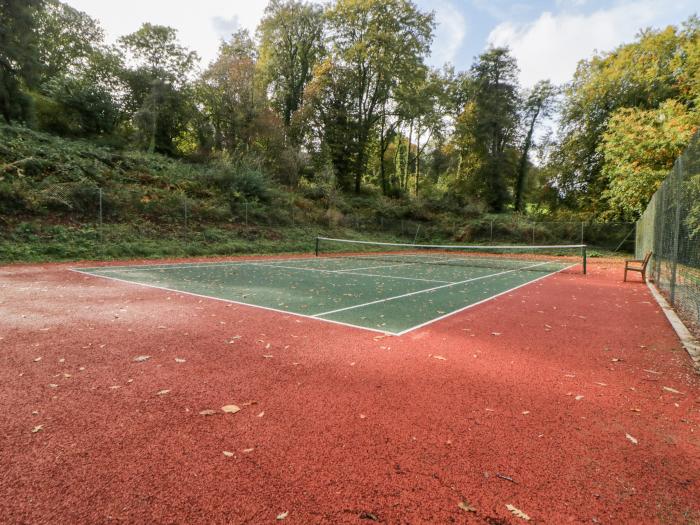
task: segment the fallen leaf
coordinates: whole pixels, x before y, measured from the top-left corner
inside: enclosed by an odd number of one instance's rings
[[[58,388],[58,385],[56,384],[49,384],[48,386],[51,388]]]
[[[234,453],[229,451],[223,451],[223,455],[227,457],[233,457],[234,455]]]
[[[156,395],[161,396],[168,394],[172,390],[166,389],[164,390],[162,390],[158,391]]]
[[[247,448],[242,450],[243,453],[249,453],[255,450],[254,449],[254,448]]]
[[[239,406],[233,405],[226,405],[221,408],[222,412],[229,413],[236,413],[241,410]]]
[[[265,412],[263,411],[261,411],[258,415],[257,413],[257,417],[260,418],[264,416]]]
[[[213,415],[217,412],[215,411],[210,409],[206,409],[199,412],[200,415],[207,416]]]
[[[34,362],[38,362],[42,360],[42,357],[38,357],[34,359]]]
[[[133,359],[134,362],[142,362],[146,361],[152,357],[148,355],[140,355],[142,356],[138,356]]]
[[[286,511],[281,513],[276,516],[276,520],[280,521],[285,519],[289,515],[289,511]]]
[[[531,518],[526,514],[517,508],[510,504],[506,504],[506,508],[514,515],[526,521],[530,521]]]
[[[264,358],[268,359],[273,358],[273,355],[263,355],[263,359]]]
[[[579,401],[585,397],[582,395],[577,395],[575,398],[576,401]]]
[[[360,513],[359,518],[362,519],[369,520],[377,522],[380,521],[378,516],[372,513],[364,511]]]
[[[499,336],[503,334],[499,332],[492,332],[491,335],[495,336]]]
[[[33,428],[31,432],[33,433],[37,433],[43,430],[43,425],[38,425]]]
[[[683,393],[679,391],[670,387],[663,386],[663,390],[673,393],[677,394],[681,394]]]
[[[186,360],[181,358],[175,358],[175,362],[179,363],[183,363],[187,361]]]
[[[445,357],[438,355],[434,355],[433,357],[434,359],[446,361],[447,359]]]
[[[457,504],[459,508],[467,512],[476,512],[476,509],[470,505],[468,501],[464,500]]]
[[[635,445],[639,444],[638,443],[638,440],[632,436],[630,434],[626,433],[626,438]]]

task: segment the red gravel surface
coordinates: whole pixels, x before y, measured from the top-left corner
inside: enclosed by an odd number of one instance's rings
[[[401,337],[384,337],[372,332],[72,273],[67,264],[0,267],[0,520],[4,523],[276,523],[425,523],[525,523],[518,510],[535,523],[700,523],[700,381],[665,317],[643,284],[622,282],[621,264],[603,261],[591,264],[589,276],[558,274]],[[238,405],[238,413],[223,413],[224,405]]]

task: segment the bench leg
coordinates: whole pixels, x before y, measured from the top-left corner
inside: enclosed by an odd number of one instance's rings
[[[624,276],[623,282],[626,282],[627,275],[628,269],[629,268],[625,267]]]

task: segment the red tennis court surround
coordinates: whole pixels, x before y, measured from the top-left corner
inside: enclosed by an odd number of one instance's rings
[[[274,523],[485,523],[543,523],[695,523],[700,519],[700,381],[662,312],[642,283],[622,283],[622,262],[595,260],[587,273],[558,273],[398,337],[272,311],[79,274],[62,264],[4,266],[0,270],[0,415],[3,431],[0,515],[6,523]]]

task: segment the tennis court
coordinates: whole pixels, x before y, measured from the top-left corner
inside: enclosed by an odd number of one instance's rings
[[[238,303],[396,335],[400,335],[496,297],[507,292],[562,271],[584,272],[585,265],[578,254],[584,246],[514,247],[435,246],[365,242],[320,238],[316,241],[316,257],[311,257],[225,262],[85,268],[77,270],[96,276]]]

